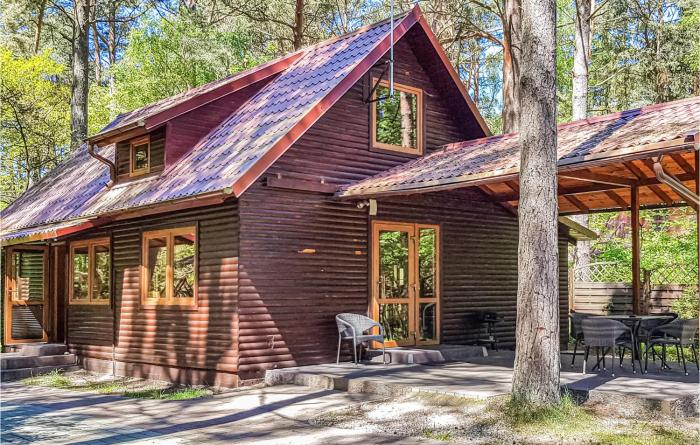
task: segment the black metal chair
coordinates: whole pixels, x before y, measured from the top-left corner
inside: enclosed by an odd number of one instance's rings
[[[466,325],[469,327],[476,327],[477,331],[477,340],[475,344],[489,346],[493,350],[498,351],[498,339],[495,332],[495,324],[503,319],[496,312],[482,310],[484,311],[474,311],[466,314]]]
[[[592,369],[600,368],[601,360],[603,363],[603,370],[606,370],[605,357],[608,352],[612,352],[612,369],[611,375],[615,377],[615,349],[619,347],[621,351],[634,348],[632,341],[632,332],[630,328],[621,322],[614,320],[596,317],[586,317],[581,322],[584,337],[583,341],[586,348],[585,351],[583,365],[583,373],[585,374],[589,354],[591,348],[595,348],[597,356],[597,363]],[[636,372],[634,357],[632,353],[632,367],[634,374]]]
[[[673,313],[667,313],[663,314],[660,314],[665,316],[665,318],[659,319],[645,319],[640,321],[637,330],[635,333],[635,337],[639,353],[641,354],[643,349],[641,344],[647,345],[652,341],[655,335],[663,337],[663,334],[654,334],[654,330],[659,327],[672,321],[677,318],[677,314]],[[655,350],[652,348],[652,359],[655,363],[656,357]]]
[[[684,351],[684,347],[690,347],[696,366],[700,372],[700,364],[698,361],[698,355],[696,347],[696,334],[698,331],[698,318],[684,320],[680,319],[673,320],[672,322],[664,324],[652,330],[650,334],[650,339],[645,348],[645,363],[644,372],[647,373],[648,365],[648,359],[650,348],[654,355],[654,346],[662,346],[661,361],[661,369],[668,368],[666,361],[666,346],[676,346],[677,354],[682,362],[685,375],[688,375]]]
[[[577,313],[572,311],[569,315],[570,322],[569,327],[569,336],[575,340],[574,349],[571,362],[571,367],[574,367],[576,355],[577,355],[578,346],[583,344],[584,336],[581,324],[582,320],[591,315],[588,314]]]

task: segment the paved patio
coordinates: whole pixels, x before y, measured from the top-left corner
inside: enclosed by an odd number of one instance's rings
[[[429,365],[415,365],[397,364],[385,365],[373,363],[355,366],[351,363],[333,364],[281,369],[269,372],[266,380],[269,384],[292,383],[318,387],[340,389],[352,392],[365,392],[383,394],[411,391],[434,392],[462,395],[474,398],[485,398],[509,393],[511,389],[512,371],[514,354],[508,350],[481,358],[471,358],[463,362],[451,362]],[[610,371],[581,374],[582,358],[578,356],[572,369],[570,355],[562,355],[561,383],[582,397],[599,401],[640,403],[652,408],[658,408],[671,414],[688,414],[697,409],[698,385],[699,373],[694,365],[689,369],[690,375],[686,376],[676,368],[670,371],[658,372],[657,367],[650,362],[648,374],[632,373],[630,362],[627,358],[622,369],[616,367],[616,377],[611,376]]]
[[[132,399],[109,395],[90,394],[84,392],[25,386],[20,383],[2,384],[1,425],[2,432],[0,440],[3,444],[64,444],[114,444],[118,443],[169,444],[235,443],[240,444],[368,444],[430,444],[434,441],[401,437],[361,434],[345,429],[313,426],[307,423],[308,419],[328,410],[346,407],[376,397],[368,394],[357,394],[292,386],[279,386],[271,388],[253,388],[242,391],[224,393],[208,398],[180,401],[167,401]]]

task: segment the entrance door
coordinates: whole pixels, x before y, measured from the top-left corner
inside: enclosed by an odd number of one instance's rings
[[[5,300],[4,309],[5,343],[9,344],[47,341],[48,288],[48,251],[46,247],[38,246],[8,247],[5,266]]]
[[[386,330],[387,346],[409,346],[439,343],[439,227],[434,225],[380,222],[373,222],[372,290],[372,314],[374,319],[379,321]]]

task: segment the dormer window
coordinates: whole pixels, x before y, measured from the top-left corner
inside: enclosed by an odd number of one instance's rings
[[[130,176],[136,176],[148,173],[150,172],[150,136],[144,136],[130,142]]]
[[[394,95],[390,97],[389,85],[388,81],[381,81],[373,93],[371,105],[371,136],[372,148],[382,151],[389,151],[415,155],[423,155],[423,93],[420,89],[394,83]],[[378,81],[374,78],[373,85]]]

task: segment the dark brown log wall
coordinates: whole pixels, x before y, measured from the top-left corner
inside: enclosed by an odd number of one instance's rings
[[[114,355],[122,371],[131,375],[158,377],[188,383],[235,384],[238,360],[237,343],[238,328],[237,323],[238,225],[237,202],[224,205],[155,216],[111,225],[103,229],[112,235],[114,286],[113,298],[117,311],[116,340]],[[140,307],[140,291],[141,231],[198,225],[198,281],[196,309],[177,309],[164,306],[155,309]],[[107,306],[91,306],[71,305],[69,309],[68,330],[68,342],[72,350],[82,355],[83,359],[112,360],[112,310]]]
[[[150,133],[150,174],[155,174],[163,171],[165,163],[165,128],[161,128]],[[116,159],[117,175],[118,181],[125,181],[130,179],[129,175],[130,171],[130,140],[117,142],[116,149]]]
[[[240,319],[240,372],[242,378],[260,377],[265,369],[335,361],[337,333],[333,316],[342,312],[367,313],[369,300],[369,267],[368,245],[371,219],[366,209],[359,209],[352,203],[339,202],[321,194],[275,189],[256,184],[241,198]],[[477,338],[475,329],[465,325],[467,311],[494,310],[505,318],[496,327],[503,347],[512,347],[514,343],[517,284],[517,219],[498,205],[491,203],[476,189],[379,200],[377,220],[415,222],[439,224],[441,228],[442,270],[442,343],[470,344]],[[566,239],[561,239],[561,282],[560,303],[563,324],[567,313],[566,264]],[[567,325],[562,324],[564,339]]]
[[[285,177],[318,181],[322,177],[327,183],[344,184],[367,177],[412,159],[412,157],[400,154],[382,153],[369,150],[369,123],[370,105],[364,101],[370,90],[369,75],[352,88],[268,170],[268,174],[280,174]],[[444,98],[431,82],[430,77],[420,65],[408,42],[403,40],[396,45],[395,82],[423,89],[425,105],[426,149],[430,151],[444,144],[480,136],[472,133],[453,119],[455,115]],[[374,74],[378,77],[382,69],[374,69]]]

